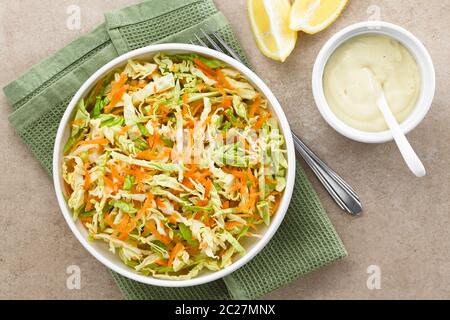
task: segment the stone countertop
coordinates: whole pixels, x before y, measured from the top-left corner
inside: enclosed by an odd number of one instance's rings
[[[248,22],[245,0],[216,0],[216,4],[230,20],[257,73],[266,81],[282,104],[292,127],[321,157],[355,187],[364,203],[364,216],[355,219],[343,214],[308,171],[326,209],[349,253],[347,258],[298,280],[266,296],[270,299],[412,299],[450,298],[450,165],[450,113],[447,108],[450,100],[450,42],[448,37],[450,0],[433,0],[421,2],[403,0],[393,1],[353,0],[336,23],[320,34],[312,36],[302,34],[295,50],[286,63],[282,64],[267,59],[257,50]],[[378,13],[383,20],[401,25],[419,37],[430,51],[437,70],[437,91],[432,109],[422,124],[408,136],[426,166],[429,175],[423,179],[416,179],[410,174],[394,144],[369,145],[353,142],[339,135],[325,123],[314,104],[310,82],[313,63],[323,43],[336,32],[349,24],[374,18]],[[0,299],[20,298],[33,299],[55,298],[66,299],[120,299],[121,295],[106,269],[82,247],[71,233],[59,211],[52,182],[6,120],[11,108],[0,93],[0,171],[2,175],[0,181]],[[138,2],[134,0],[64,0],[58,1],[2,0],[0,6],[0,88],[15,79],[28,68],[99,24],[104,12]],[[70,264],[80,266],[82,278],[80,290],[67,290],[67,268]],[[67,7],[77,4],[81,9],[81,30],[71,30],[66,27]],[[369,266],[377,266],[381,271],[381,290],[369,290],[367,284]]]

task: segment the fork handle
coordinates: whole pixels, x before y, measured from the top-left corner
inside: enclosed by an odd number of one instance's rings
[[[352,215],[359,215],[362,211],[362,206],[358,196],[348,183],[347,183],[335,172],[330,168],[312,152],[300,138],[293,132],[292,132],[295,148],[315,174],[328,192],[338,205],[345,211]]]

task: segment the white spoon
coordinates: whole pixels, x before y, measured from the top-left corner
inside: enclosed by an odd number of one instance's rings
[[[423,177],[426,175],[426,171],[421,161],[408,141],[390,108],[381,83],[376,79],[375,75],[371,69],[366,68],[367,77],[373,93],[378,97],[376,105],[382,113],[386,122],[401,153],[410,170],[418,177]]]
[[[406,163],[411,171],[418,177],[423,177],[427,174],[424,166],[419,158],[408,141],[395,117],[392,112],[389,106],[385,95],[383,90],[381,90],[381,94],[377,102],[377,106],[382,113],[386,122],[401,153]]]

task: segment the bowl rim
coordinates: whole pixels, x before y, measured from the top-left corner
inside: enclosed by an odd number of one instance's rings
[[[336,116],[329,106],[324,94],[323,85],[323,73],[329,59],[338,47],[350,39],[361,35],[374,33],[386,35],[397,40],[405,46],[411,53],[415,59],[419,67],[422,77],[421,94],[414,109],[408,117],[400,124],[402,131],[406,134],[413,130],[420,124],[427,114],[431,107],[434,97],[436,84],[434,64],[428,51],[421,41],[417,37],[407,30],[397,25],[383,21],[366,21],[350,25],[340,31],[333,36],[324,44],[317,57],[313,68],[312,77],[312,86],[314,98],[318,109],[322,116],[329,125],[338,132],[348,138],[359,142],[368,143],[382,143],[392,141],[393,137],[389,130],[380,132],[368,132],[356,129],[348,125]]]
[[[54,187],[60,209],[72,232],[87,251],[108,268],[132,280],[146,284],[164,287],[185,287],[199,285],[220,279],[230,274],[243,266],[255,257],[270,241],[278,229],[285,216],[292,196],[294,184],[296,167],[295,150],[289,124],[282,108],[276,97],[265,83],[254,72],[238,61],[220,52],[207,48],[190,44],[168,43],[152,45],[131,51],[116,58],[106,64],[89,77],[73,97],[64,114],[59,125],[56,137],[53,155],[53,177]],[[262,236],[245,255],[241,257],[226,268],[187,280],[171,280],[155,278],[137,273],[121,262],[120,266],[102,254],[94,247],[80,231],[72,218],[72,213],[68,208],[63,193],[61,171],[62,160],[63,138],[73,112],[79,99],[86,95],[88,91],[103,75],[129,59],[148,54],[155,54],[159,52],[191,52],[212,57],[220,60],[242,73],[268,100],[276,116],[285,140],[289,167],[287,171],[286,182],[283,198],[278,209],[271,222]]]

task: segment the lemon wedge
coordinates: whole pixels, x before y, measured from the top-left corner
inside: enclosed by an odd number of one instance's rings
[[[258,46],[262,53],[269,58],[279,61],[284,62],[290,54],[294,48],[297,40],[297,32],[289,29],[289,18],[291,7],[289,0],[248,0],[248,11],[250,23]]]
[[[314,34],[323,30],[335,21],[347,4],[348,0],[296,0],[293,4],[290,16],[290,29],[298,31],[300,30],[309,34]]]

